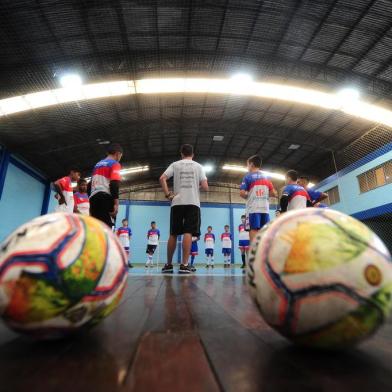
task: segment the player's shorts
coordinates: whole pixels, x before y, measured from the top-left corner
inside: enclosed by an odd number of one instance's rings
[[[146,253],[149,254],[154,254],[157,247],[157,245],[153,245],[149,244],[147,246]]]
[[[173,235],[191,234],[196,237],[200,237],[200,228],[201,222],[200,207],[193,205],[179,205],[171,207],[170,218],[170,234]]]
[[[197,242],[192,242],[191,251],[191,255],[194,255],[192,256],[198,255],[198,247]]]
[[[114,207],[114,200],[112,196],[103,192],[98,192],[90,198],[90,215],[95,218],[100,220],[105,223],[111,228],[114,226],[114,220],[111,215]]]
[[[214,249],[205,249],[205,254],[208,256],[214,256]]]
[[[270,217],[268,213],[250,213],[248,217],[248,225],[247,229],[252,230],[259,230],[266,224],[270,221]]]
[[[227,255],[231,255],[231,248],[223,248],[222,250],[222,254]]]
[[[250,241],[248,240],[240,240],[239,243],[239,249],[242,250],[248,250],[250,246]]]

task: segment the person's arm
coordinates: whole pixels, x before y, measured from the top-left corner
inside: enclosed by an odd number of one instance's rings
[[[119,204],[119,191],[120,181],[118,180],[111,180],[109,185],[111,196],[113,197],[114,203],[113,210],[111,213],[112,216],[116,216],[118,212]]]
[[[200,188],[204,191],[207,192],[209,189],[208,182],[207,178],[206,180],[202,180],[200,184]]]
[[[58,180],[53,183],[53,186],[56,192],[56,198],[58,201],[59,205],[65,204],[67,205],[66,201],[62,192],[62,187],[61,180]]]
[[[167,180],[173,176],[174,175],[174,171],[173,164],[171,164],[167,169],[161,176],[159,180],[162,190],[166,198],[171,201],[174,197],[175,196],[173,192],[169,191],[169,186],[168,188]]]
[[[288,207],[289,198],[290,196],[289,192],[287,188],[284,188],[282,195],[280,199],[280,208],[279,212],[282,213],[286,212]]]
[[[248,185],[247,176],[245,176],[242,181],[241,185],[240,186],[240,197],[244,199],[247,199],[248,197],[248,192],[249,188]]]
[[[73,195],[74,199],[74,211],[72,212],[76,213],[80,213],[80,211],[78,209],[77,198],[75,194]]]
[[[115,218],[118,212],[119,204],[119,190],[121,179],[121,175],[120,173],[121,167],[120,163],[116,162],[111,168],[110,178],[110,182],[109,186],[111,195],[113,198],[114,203],[113,204],[113,210],[110,215]]]

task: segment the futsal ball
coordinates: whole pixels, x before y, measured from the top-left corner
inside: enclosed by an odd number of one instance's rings
[[[38,338],[55,338],[64,336],[96,324],[115,309],[120,300],[126,284],[127,272],[125,253],[114,234],[101,222],[91,217],[75,214],[55,213],[39,217],[21,226],[8,237],[0,246],[0,314],[5,323],[14,330]]]
[[[391,256],[382,241],[366,226],[357,220],[342,213],[333,210],[310,208],[286,213],[266,228],[259,232],[251,248],[247,273],[249,289],[267,323],[280,333],[297,344],[329,349],[349,347],[372,335],[385,321],[392,307],[392,264]]]

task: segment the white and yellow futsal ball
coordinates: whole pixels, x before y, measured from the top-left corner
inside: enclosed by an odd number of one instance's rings
[[[284,214],[270,225],[258,233],[251,248],[247,274],[250,291],[267,323],[283,335],[298,344],[323,348],[341,348],[350,346],[370,336],[383,324],[390,312],[392,305],[392,265],[391,256],[382,241],[366,226],[357,220],[337,211],[322,209],[309,208]]]
[[[65,213],[56,213],[39,217],[23,225],[13,232],[0,246],[0,316],[9,327],[17,331],[39,338],[61,337],[97,323],[114,309],[118,303],[124,290],[127,277],[126,255],[114,234],[103,224],[92,217]]]

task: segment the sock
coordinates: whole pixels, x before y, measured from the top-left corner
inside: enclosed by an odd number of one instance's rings
[[[243,265],[245,265],[245,253],[241,255]]]

